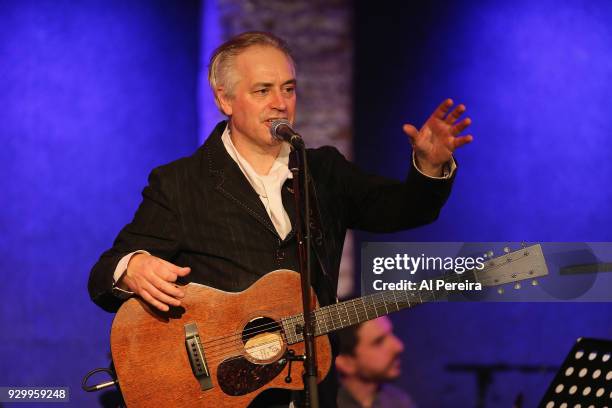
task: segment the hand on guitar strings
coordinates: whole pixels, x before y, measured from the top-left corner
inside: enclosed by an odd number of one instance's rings
[[[190,267],[180,267],[157,257],[147,254],[141,253],[135,255],[130,259],[126,272],[118,284],[122,289],[130,290],[154,307],[164,312],[168,311],[170,306],[181,306],[181,299],[185,296],[184,289],[174,283],[178,277],[183,277],[191,272]]]

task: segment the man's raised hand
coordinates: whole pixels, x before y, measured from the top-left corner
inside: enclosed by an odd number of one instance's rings
[[[451,98],[443,101],[418,131],[412,124],[404,124],[403,129],[410,139],[419,169],[430,176],[440,176],[445,163],[449,162],[455,149],[473,141],[473,135],[459,136],[471,123],[471,118],[459,119],[466,111],[465,105],[459,104],[451,111],[453,104]]]

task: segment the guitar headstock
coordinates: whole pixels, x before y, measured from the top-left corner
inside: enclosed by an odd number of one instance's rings
[[[483,270],[473,270],[476,281],[487,287],[499,286],[510,283],[514,283],[514,289],[521,289],[521,281],[530,280],[530,285],[537,286],[537,278],[548,275],[548,269],[542,251],[540,244],[535,244],[528,246],[523,246],[519,249],[512,251],[508,247],[504,248],[504,255],[493,257],[493,252],[489,251],[484,254],[485,261]],[[499,288],[498,292],[503,294],[503,288]]]

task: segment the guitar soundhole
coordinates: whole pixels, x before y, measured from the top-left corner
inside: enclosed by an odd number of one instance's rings
[[[275,361],[283,355],[285,346],[280,325],[273,319],[266,317],[258,317],[251,320],[244,328],[242,334],[242,339],[244,346],[244,353],[246,358],[252,362],[258,364],[266,364],[270,362]]]

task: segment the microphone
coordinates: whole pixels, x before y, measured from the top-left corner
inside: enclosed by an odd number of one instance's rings
[[[286,141],[295,147],[304,147],[304,143],[301,137],[298,133],[294,131],[290,124],[288,120],[284,119],[277,119],[272,122],[270,129],[271,136],[275,139],[282,141]]]

